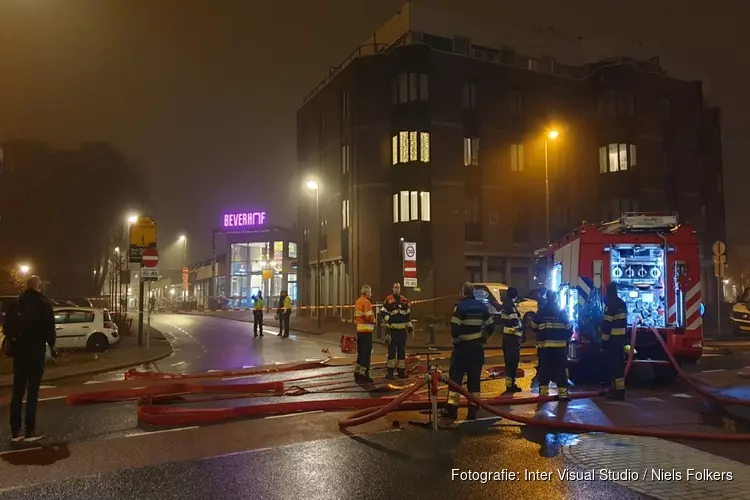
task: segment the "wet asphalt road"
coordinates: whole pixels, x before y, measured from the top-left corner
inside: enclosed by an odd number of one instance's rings
[[[559,454],[561,445],[570,437],[523,431],[514,427],[507,432],[483,432],[490,422],[478,422],[447,432],[436,433],[418,430],[388,432],[364,437],[355,436],[308,442],[275,448],[128,470],[6,492],[2,499],[76,499],[84,497],[103,499],[135,498],[142,499],[180,499],[255,498],[287,500],[293,498],[316,499],[346,498],[355,499],[395,499],[470,498],[475,499],[526,498],[613,498],[624,499],[647,498],[615,483],[599,481],[562,482],[558,480],[532,481],[522,478],[525,470],[557,473],[563,469],[579,470]],[[519,479],[489,482],[465,481],[452,478],[454,468],[458,473],[467,471],[512,472],[519,474]]]

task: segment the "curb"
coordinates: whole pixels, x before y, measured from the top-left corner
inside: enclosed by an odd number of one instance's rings
[[[55,375],[48,377],[43,377],[42,384],[45,382],[50,382],[79,376],[92,375],[127,368],[157,361],[165,358],[172,354],[173,350],[170,343],[168,344],[170,348],[166,353],[157,355],[142,359],[137,362],[122,363],[106,366],[99,367],[95,369],[82,371],[74,373]],[[8,388],[13,386],[12,377],[10,383],[0,382],[0,388]],[[164,342],[169,343],[165,339]]]

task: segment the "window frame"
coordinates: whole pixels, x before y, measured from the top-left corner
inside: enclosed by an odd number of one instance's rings
[[[479,138],[475,137],[464,137],[464,166],[478,166]]]
[[[513,143],[510,145],[511,165],[511,172],[525,172],[525,164],[524,143]]]
[[[392,135],[391,146],[392,144],[392,165],[420,162],[421,163],[430,163],[430,148],[431,150],[430,131],[418,130],[405,131],[401,130]]]
[[[408,222],[430,222],[431,218],[431,203],[429,191],[423,191],[401,190],[393,194],[393,203],[392,207],[393,215],[393,223]]]

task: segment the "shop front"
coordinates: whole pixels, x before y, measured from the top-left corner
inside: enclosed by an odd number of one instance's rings
[[[272,226],[264,227],[265,219],[265,212],[223,214],[223,228],[214,234],[215,252],[225,260],[222,264],[217,256],[218,268],[226,272],[225,276],[217,276],[216,291],[220,307],[239,309],[251,308],[258,291],[262,291],[268,308],[275,307],[282,290],[286,290],[295,304],[297,300],[297,265],[298,253],[297,244],[294,240],[294,232],[290,229]]]

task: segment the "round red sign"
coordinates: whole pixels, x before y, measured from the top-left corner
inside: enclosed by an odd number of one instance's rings
[[[146,267],[150,268],[155,267],[158,263],[159,259],[158,250],[149,248],[143,251],[142,258],[142,263],[143,267]]]

